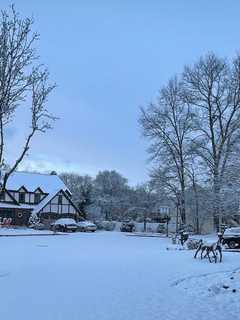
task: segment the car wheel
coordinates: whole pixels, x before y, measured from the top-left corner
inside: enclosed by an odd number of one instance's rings
[[[236,242],[234,240],[230,240],[232,241],[229,241],[228,246],[230,249],[235,249],[236,245]]]

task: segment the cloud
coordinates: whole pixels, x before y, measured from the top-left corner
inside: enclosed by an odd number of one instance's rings
[[[88,174],[94,176],[96,175],[100,168],[92,166],[87,166],[83,164],[77,163],[75,163],[69,160],[52,159],[49,158],[45,155],[40,155],[42,156],[28,158],[19,166],[19,170],[24,171],[35,171],[44,173],[48,172],[55,171],[58,173],[65,172],[75,172],[81,174]]]

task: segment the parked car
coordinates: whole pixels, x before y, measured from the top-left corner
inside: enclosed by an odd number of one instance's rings
[[[94,223],[90,221],[84,220],[85,221],[81,221],[77,223],[78,229],[79,231],[84,232],[95,232],[97,229],[96,223],[95,225]]]
[[[51,230],[63,232],[70,232],[68,231],[75,232],[78,228],[78,226],[75,220],[71,218],[61,218],[55,221],[55,222],[51,224]]]
[[[227,228],[224,232],[223,236],[222,237],[222,242],[223,246],[225,243],[230,249],[234,249],[235,247],[240,246],[240,227],[233,227],[231,228]]]
[[[132,222],[124,222],[121,224],[120,231],[123,232],[135,232],[136,228],[134,223]]]
[[[44,224],[40,222],[38,223],[37,223],[29,225],[29,228],[31,228],[35,230],[46,230],[47,228],[48,227]]]

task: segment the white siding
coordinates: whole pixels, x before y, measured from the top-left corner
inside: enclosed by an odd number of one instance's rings
[[[62,202],[64,204],[69,204],[69,202],[67,198],[63,195]]]
[[[25,202],[29,203],[30,201],[30,193],[25,193]]]
[[[62,212],[63,214],[68,213],[68,205],[61,205],[63,206],[58,206],[62,208],[59,208],[59,212]]]
[[[54,205],[56,204],[52,205],[51,206],[51,212],[56,213],[58,213],[58,205]]]
[[[15,193],[15,198],[18,202],[19,200],[19,193]]]
[[[12,198],[5,192],[5,201],[9,202],[13,202]]]
[[[10,192],[12,196],[13,196],[16,201],[19,201],[19,196],[18,192]]]
[[[77,212],[76,210],[62,192],[54,196],[54,197],[42,210],[42,212],[49,213],[69,214],[76,214]],[[62,197],[62,205],[58,205],[58,196],[61,195]]]
[[[48,205],[41,210],[44,212],[50,212],[50,205]]]
[[[69,210],[70,213],[75,214],[76,212],[76,210],[71,204]]]
[[[52,199],[51,203],[53,203],[57,204],[58,202],[58,196],[56,196]]]

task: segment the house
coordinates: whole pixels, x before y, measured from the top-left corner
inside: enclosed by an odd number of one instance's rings
[[[12,218],[12,225],[27,225],[31,214],[36,214],[42,221],[51,220],[62,217],[77,217],[80,213],[78,209],[71,199],[71,192],[60,178],[55,174],[44,174],[25,172],[14,172],[9,178],[7,182],[6,191],[1,193],[0,194],[0,218]]]

